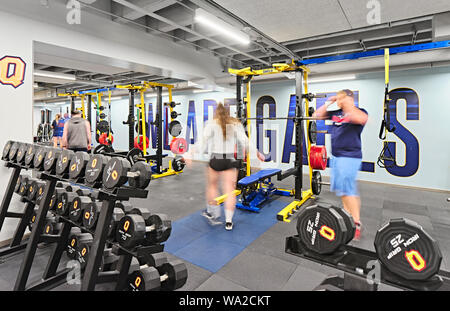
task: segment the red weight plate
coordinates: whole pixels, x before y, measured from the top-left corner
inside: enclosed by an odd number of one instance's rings
[[[171,142],[170,147],[171,151],[175,154],[184,154],[187,150],[187,145],[188,147],[186,140],[183,138],[174,138]]]
[[[309,156],[310,162],[310,166],[314,169],[321,170],[325,170],[327,166],[327,154],[326,147],[324,146],[311,146]]]

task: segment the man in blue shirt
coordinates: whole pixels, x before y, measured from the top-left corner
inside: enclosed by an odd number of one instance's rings
[[[357,174],[361,167],[362,160],[361,141],[361,133],[368,119],[368,114],[366,110],[356,107],[354,103],[354,95],[352,91],[346,89],[338,92],[336,96],[331,97],[328,101],[313,114],[313,117],[317,117],[321,119],[331,119],[333,123],[331,130],[332,156],[330,164],[331,172],[331,191],[335,192],[337,196],[341,197],[344,209],[348,211],[353,216],[356,226],[355,240],[359,240],[361,231],[360,212],[360,207],[361,203],[357,186]],[[332,111],[327,111],[327,108],[336,102],[340,110]]]

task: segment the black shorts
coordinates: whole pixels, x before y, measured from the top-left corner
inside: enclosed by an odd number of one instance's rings
[[[209,165],[213,170],[218,171],[223,171],[231,169],[237,169],[239,164],[239,162],[234,159],[234,155],[232,154],[212,154],[209,163]]]

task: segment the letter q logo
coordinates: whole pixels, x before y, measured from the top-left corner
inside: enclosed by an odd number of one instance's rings
[[[6,56],[0,59],[0,83],[4,85],[10,85],[16,88],[20,86],[24,83],[26,64],[20,57]]]

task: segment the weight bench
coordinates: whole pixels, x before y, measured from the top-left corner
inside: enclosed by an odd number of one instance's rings
[[[237,185],[240,190],[241,188],[241,194],[236,205],[237,208],[248,210],[255,212],[259,212],[262,204],[275,194],[280,195],[291,195],[289,191],[281,190],[277,189],[271,181],[272,177],[281,173],[281,169],[265,169],[239,180]]]

